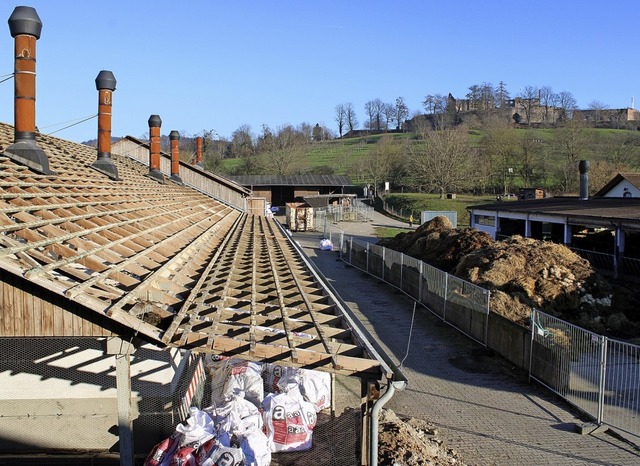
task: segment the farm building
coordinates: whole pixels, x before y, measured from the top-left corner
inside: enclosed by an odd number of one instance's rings
[[[160,154],[161,117],[152,114],[148,121],[150,138],[146,154],[112,154],[110,131],[115,77],[105,69],[98,74],[98,148],[93,148],[38,133],[35,124],[35,96],[23,91],[35,89],[35,45],[41,23],[34,8],[17,6],[9,22],[12,35],[27,50],[28,64],[16,59],[16,113],[14,125],[0,123],[0,422],[0,454],[41,453],[72,450],[117,452],[123,465],[133,464],[133,457],[147,454],[152,446],[172,433],[177,423],[184,420],[190,406],[201,401],[206,383],[204,354],[315,370],[360,381],[362,414],[358,430],[363,436],[357,457],[368,464],[371,410],[375,405],[373,386],[403,387],[405,382],[355,324],[348,310],[275,221],[246,211],[250,192],[241,186],[179,161],[179,146],[173,143],[171,157]]]

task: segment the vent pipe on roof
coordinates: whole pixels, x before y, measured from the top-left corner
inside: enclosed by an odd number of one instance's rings
[[[182,181],[179,175],[179,142],[180,136],[178,131],[172,130],[170,133],[169,137],[171,145],[171,174],[170,179],[178,183],[182,184]]]
[[[36,143],[35,107],[36,87],[36,41],[40,38],[42,23],[35,9],[27,6],[16,6],[8,21],[11,35],[15,40],[14,85],[14,117],[15,121],[14,134],[14,143],[6,149],[5,155],[16,162],[23,164],[42,174],[55,174],[49,167],[49,162],[45,153]]]
[[[197,165],[202,168],[202,154],[203,138],[201,137],[197,137],[196,140],[196,156],[195,165]]]
[[[585,160],[581,160],[579,163],[580,181],[580,200],[587,200],[589,196],[588,174],[589,168],[589,162]]]
[[[95,169],[105,174],[113,179],[118,180],[118,171],[111,158],[111,130],[112,108],[112,94],[116,87],[116,79],[111,71],[101,70],[95,80],[96,88],[99,92],[98,113],[98,134],[97,159],[91,166]]]
[[[149,171],[148,176],[155,179],[160,182],[164,183],[165,180],[163,175],[160,170],[160,128],[162,123],[161,118],[157,115],[151,115],[148,121],[150,137]]]

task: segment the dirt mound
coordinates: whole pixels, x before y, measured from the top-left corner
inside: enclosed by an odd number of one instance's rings
[[[597,274],[588,261],[582,258],[563,245],[516,236],[507,240],[494,243],[478,249],[464,256],[454,270],[453,274],[492,291],[491,309],[496,312],[516,322],[526,325],[532,307],[575,321],[576,314],[585,311],[591,314],[598,314],[611,306],[612,290],[609,284]]]
[[[449,219],[443,216],[439,216],[420,226],[414,231],[400,234],[393,238],[380,240],[379,245],[401,252],[421,260],[447,272],[451,272],[457,265],[463,256],[495,241],[487,234],[474,229],[454,229]]]
[[[392,410],[382,410],[379,422],[379,465],[384,466],[398,465],[407,466],[421,466],[430,465],[434,466],[457,465],[465,466],[459,454],[443,446],[442,442],[436,437],[438,431],[427,422],[415,418],[401,419]]]
[[[640,305],[633,291],[598,274],[587,260],[580,257],[564,245],[515,236],[505,241],[496,242],[487,234],[474,229],[453,229],[450,222],[444,217],[438,217],[422,225],[414,232],[398,234],[394,239],[381,241],[377,244],[402,252],[491,291],[490,310],[527,327],[532,306],[592,331],[622,338],[632,338],[640,335],[640,325],[636,311]]]

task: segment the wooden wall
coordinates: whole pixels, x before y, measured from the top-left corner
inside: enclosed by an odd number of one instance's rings
[[[118,324],[103,316],[48,290],[3,270],[0,270],[0,337],[17,337],[90,336],[108,336],[113,335],[113,331],[119,328]]]
[[[194,188],[243,212],[247,211],[246,199],[248,194],[247,190],[231,181],[217,175],[210,173],[199,167],[194,166],[181,161],[179,169],[179,175],[184,184]],[[148,166],[149,162],[149,149],[128,139],[121,139],[112,146],[112,153],[132,158]],[[161,153],[160,162],[160,171],[168,177],[171,173],[171,158],[168,154]]]

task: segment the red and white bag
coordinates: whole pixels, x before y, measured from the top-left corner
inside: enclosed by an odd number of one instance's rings
[[[288,392],[268,395],[263,402],[265,432],[269,440],[271,452],[292,451],[303,451],[312,447],[312,433],[317,421],[315,405],[303,400],[297,388],[290,388]]]
[[[156,444],[146,458],[143,466],[169,466],[172,457],[179,447],[184,434],[177,431],[175,431],[171,436]]]

